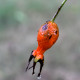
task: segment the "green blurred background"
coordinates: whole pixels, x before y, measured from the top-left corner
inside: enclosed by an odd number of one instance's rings
[[[45,21],[50,20],[57,10],[63,0],[0,0],[0,80],[36,80],[36,77],[39,70],[39,64],[37,65],[36,70],[36,75],[34,76],[30,75],[32,74],[32,69],[30,70],[26,73],[25,70],[28,60],[29,57],[32,50],[36,49],[37,45],[37,32],[40,27]],[[60,32],[59,38],[56,43],[52,48],[45,52],[45,64],[43,68],[42,75],[42,79],[40,80],[80,80],[80,0],[68,0],[60,12],[58,16],[55,21],[57,24],[59,28],[59,32]]]

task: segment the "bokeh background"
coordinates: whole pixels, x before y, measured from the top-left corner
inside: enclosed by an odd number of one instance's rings
[[[36,68],[36,72],[35,76],[32,76],[32,69],[30,70],[26,73],[25,70],[28,60],[29,57],[32,50],[36,49],[37,45],[37,32],[40,27],[45,21],[50,20],[57,10],[63,0],[0,0],[0,80],[37,80],[37,78],[36,77],[39,70],[39,64],[37,64]],[[68,0],[60,12],[58,16],[55,21],[59,27],[59,31],[60,33],[59,38],[56,43],[52,48],[45,52],[45,64],[43,68],[42,75],[42,79],[40,80],[80,80],[80,0]]]

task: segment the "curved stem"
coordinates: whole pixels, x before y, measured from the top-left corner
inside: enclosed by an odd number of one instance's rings
[[[61,9],[67,0],[64,0],[61,5],[58,9],[58,10],[53,17],[52,22],[54,22]]]

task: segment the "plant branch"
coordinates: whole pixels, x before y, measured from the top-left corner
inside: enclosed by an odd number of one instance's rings
[[[58,9],[58,10],[53,17],[52,22],[54,22],[56,18],[63,6],[67,0],[64,0],[61,5]]]

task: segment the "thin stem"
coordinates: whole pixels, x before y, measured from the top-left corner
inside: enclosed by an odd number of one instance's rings
[[[61,5],[58,9],[58,10],[53,17],[52,22],[54,22],[61,9],[67,0],[64,0]]]

